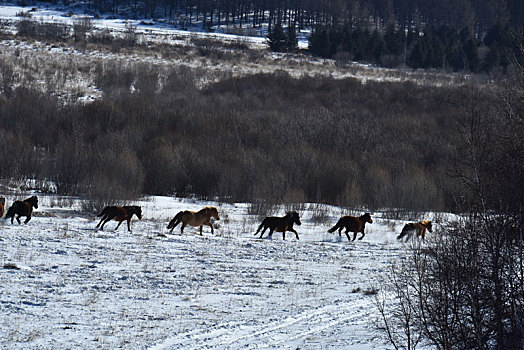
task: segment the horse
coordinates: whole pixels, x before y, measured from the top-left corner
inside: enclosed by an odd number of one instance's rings
[[[21,216],[26,216],[24,223],[28,223],[31,219],[31,215],[34,207],[36,210],[38,207],[38,199],[35,195],[31,197],[26,199],[22,201],[15,201],[8,210],[6,214],[5,219],[11,218],[11,224],[13,224],[16,214],[16,219],[20,225],[21,224],[20,219]]]
[[[5,199],[4,197],[0,197],[0,218],[4,215],[5,211]]]
[[[413,233],[416,233],[416,237],[422,236],[422,240],[426,239],[425,238],[426,230],[427,230],[432,233],[432,222],[428,220],[426,220],[419,222],[407,223],[403,228],[401,232],[397,237],[397,240],[399,240],[403,238],[403,237],[407,235],[406,241],[410,239],[412,237]]]
[[[211,234],[215,233],[214,232],[213,226],[210,220],[212,216],[215,220],[220,220],[217,208],[215,207],[206,207],[197,212],[186,210],[178,212],[174,217],[169,223],[167,227],[171,233],[176,226],[180,223],[182,223],[181,230],[182,234],[184,229],[188,224],[194,227],[199,226],[200,228],[200,235],[202,235],[203,225],[208,225],[211,229]]]
[[[142,212],[140,206],[106,206],[102,211],[97,217],[102,217],[96,228],[103,230],[104,225],[109,221],[113,219],[119,222],[115,229],[116,231],[124,220],[127,220],[128,231],[131,232],[130,225],[131,218],[135,215],[140,219],[142,219]]]
[[[285,241],[285,235],[286,231],[290,231],[295,233],[297,239],[299,239],[299,236],[297,232],[293,227],[293,224],[301,225],[299,215],[296,211],[292,211],[287,213],[284,217],[266,217],[262,222],[256,232],[255,237],[263,227],[260,237],[261,239],[266,229],[270,228],[269,235],[271,237],[274,231],[283,233],[283,238]]]
[[[329,233],[333,233],[338,229],[339,236],[341,236],[341,232],[344,227],[346,229],[345,233],[349,241],[354,241],[356,238],[358,232],[362,233],[362,236],[358,240],[362,240],[365,235],[364,231],[366,223],[373,223],[370,213],[366,213],[361,216],[357,218],[352,216],[344,216],[339,219],[335,226],[328,230]],[[350,239],[348,232],[353,232],[353,240]]]

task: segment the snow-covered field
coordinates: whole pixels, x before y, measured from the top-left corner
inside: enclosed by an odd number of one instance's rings
[[[390,264],[406,253],[406,247],[394,239],[403,223],[384,220],[379,213],[373,213],[374,223],[366,226],[366,238],[354,242],[326,232],[345,211],[334,207],[324,207],[329,214],[325,225],[314,223],[312,217],[318,206],[304,204],[300,210],[302,225],[296,226],[300,239],[288,234],[285,241],[278,232],[270,239],[253,237],[260,219],[248,213],[248,204],[235,205],[165,197],[149,197],[135,203],[142,206],[144,219],[131,221],[132,233],[123,225],[115,232],[116,221],[109,222],[103,231],[96,229],[97,218],[82,211],[80,199],[39,195],[40,205],[29,224],[19,225],[2,219],[0,230],[0,316],[0,344],[8,349],[49,348],[146,348],[159,349],[198,348],[303,348],[386,349],[388,345],[385,335],[379,328],[380,322],[373,291],[380,288]],[[181,235],[178,226],[171,235],[166,228],[169,219],[181,209],[197,210],[206,205],[216,205],[221,213],[213,236],[206,226],[202,237],[196,228],[187,228]],[[8,207],[16,197],[7,197]]]
[[[229,204],[163,197],[148,197],[134,203],[143,207],[143,219],[132,221],[132,233],[128,233],[124,223],[115,233],[116,222],[109,222],[103,231],[95,229],[98,219],[84,211],[81,199],[38,194],[41,203],[27,226],[0,219],[0,349],[85,349],[100,348],[161,349],[196,348],[303,348],[390,349],[373,300],[375,292],[383,284],[390,265],[406,254],[407,247],[394,239],[405,222],[385,220],[381,213],[371,213],[375,223],[366,227],[366,238],[354,242],[326,232],[342,214],[361,215],[362,211],[349,212],[337,207],[321,207],[328,217],[323,225],[313,218],[320,208],[316,205],[305,204],[300,206],[302,225],[296,227],[300,240],[289,234],[283,242],[281,234],[275,233],[272,239],[254,237],[261,218],[249,214],[249,204]],[[205,71],[207,82],[225,74],[240,75],[283,70],[294,76],[308,74],[312,76],[356,77],[362,80],[399,81],[413,80],[415,72],[403,72],[356,64],[340,67],[331,60],[321,60],[301,55],[283,55],[264,52],[264,59],[218,62],[189,52],[179,57],[158,57],[156,52],[111,52],[86,49],[82,51],[67,46],[13,38],[0,41],[0,56],[14,71],[20,82],[27,76],[45,82],[45,71],[60,71],[57,67],[71,65],[77,73],[55,79],[67,81],[62,85],[86,101],[101,95],[93,83],[93,69],[75,69],[80,66],[95,67],[97,62],[147,63],[164,67],[182,65]],[[171,235],[166,228],[168,221],[181,209],[197,210],[207,205],[217,205],[221,217],[212,236],[206,227],[202,237],[195,228],[187,228],[181,235],[178,226]],[[195,33],[162,27],[138,27],[141,42],[180,45],[190,45]],[[71,22],[74,18],[57,11],[40,9],[32,12],[35,20]],[[31,9],[12,6],[0,6],[0,20],[7,20],[13,30],[19,13]],[[96,20],[95,28],[125,31],[126,20]],[[251,48],[264,50],[264,37],[241,37]],[[437,84],[456,80],[456,76],[427,79],[425,73],[418,82]],[[226,41],[240,38],[224,34],[198,33]],[[7,206],[26,195],[7,195]],[[286,209],[282,208],[272,215],[283,215]]]

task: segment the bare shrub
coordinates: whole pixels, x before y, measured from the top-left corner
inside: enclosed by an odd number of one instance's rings
[[[17,34],[18,36],[29,37],[37,37],[38,32],[37,31],[37,25],[36,21],[35,21],[29,17],[30,18],[24,18],[19,21],[16,25],[17,30]]]
[[[70,27],[66,24],[50,22],[43,22],[38,24],[36,29],[39,38],[46,40],[53,41],[65,41],[69,37],[70,31]]]
[[[115,39],[113,35],[109,29],[101,29],[103,30],[94,31],[89,37],[89,42],[105,45],[111,45]]]
[[[316,204],[309,208],[312,210],[312,214],[311,219],[314,224],[325,224],[329,222],[331,218],[330,212],[326,206],[321,204]]]
[[[136,25],[133,25],[129,23],[126,23],[125,28],[123,43],[126,47],[132,47],[136,45],[138,41],[138,35],[136,29],[137,29]]]
[[[93,25],[91,19],[88,17],[82,17],[75,20],[75,21],[73,25],[73,37],[75,42],[80,43],[86,43],[87,41],[87,34],[93,29]]]

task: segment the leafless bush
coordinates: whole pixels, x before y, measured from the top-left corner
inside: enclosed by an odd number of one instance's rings
[[[329,210],[327,209],[325,205],[319,204],[315,204],[313,207],[311,221],[315,224],[324,224],[328,223],[331,217]]]
[[[34,20],[30,17],[25,17],[17,23],[17,35],[24,37],[53,41],[64,41],[69,37],[69,33],[70,29],[68,25],[60,23],[46,22],[38,22]]]
[[[524,346],[524,311],[524,271],[523,264],[524,250],[521,241],[511,230],[523,223],[522,205],[524,194],[521,184],[515,185],[516,181],[524,176],[522,165],[514,161],[514,156],[524,155],[524,144],[521,138],[514,138],[514,132],[522,132],[522,118],[515,115],[512,111],[523,109],[524,80],[521,75],[506,86],[494,105],[488,106],[478,91],[473,90],[467,99],[459,125],[460,132],[456,146],[459,151],[450,172],[456,186],[454,194],[458,207],[464,214],[462,220],[448,224],[446,230],[432,236],[428,246],[414,246],[406,261],[395,268],[388,287],[395,301],[387,312],[385,300],[377,305],[383,316],[385,328],[394,347],[415,348],[418,340],[441,349],[462,349],[466,348],[483,349],[518,349]]]
[[[104,45],[111,45],[115,39],[110,30],[106,29],[103,29],[98,31],[94,31],[89,37],[89,42],[91,42]]]
[[[83,17],[76,20],[73,25],[73,37],[75,42],[80,43],[86,43],[87,39],[87,34],[93,29],[93,25],[91,19],[88,17]]]
[[[29,17],[30,18],[24,18],[19,21],[16,26],[17,28],[17,35],[25,37],[37,37],[38,32],[37,31],[37,23]]]
[[[132,47],[136,45],[138,40],[138,35],[136,29],[136,25],[133,25],[129,23],[127,23],[125,27],[123,42],[126,47]]]
[[[36,29],[38,33],[38,37],[45,40],[54,41],[64,41],[69,37],[70,33],[70,28],[67,24],[49,22],[49,23],[44,22],[37,24]]]

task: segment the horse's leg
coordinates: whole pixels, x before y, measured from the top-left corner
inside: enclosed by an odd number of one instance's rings
[[[349,231],[350,230],[346,229],[345,234],[347,237],[349,242],[350,241],[351,243],[351,239],[349,235]]]
[[[267,231],[268,226],[264,226],[259,238],[262,238],[264,233],[265,233],[266,229]],[[257,232],[258,234],[258,231]]]
[[[21,215],[17,215],[16,219],[19,224],[21,224],[21,223],[20,219]]]
[[[203,233],[203,225],[200,225],[200,234],[202,237]]]
[[[353,237],[352,241],[354,241],[356,238],[357,234],[356,230],[354,233],[353,231]]]
[[[172,232],[176,226],[180,223],[180,220],[177,220],[170,230],[170,233],[172,233]]]
[[[127,220],[128,232],[131,232],[130,226],[130,222],[131,218],[128,218]]]
[[[299,237],[297,231],[293,228],[291,228],[288,230],[295,233],[297,239],[299,239]]]
[[[214,234],[214,232],[213,225],[210,223],[206,224],[211,228],[211,233]]]
[[[362,240],[363,239],[365,235],[364,231],[361,231],[362,235],[362,236],[357,239]],[[356,236],[356,233],[355,234]]]
[[[182,223],[181,229],[181,233],[183,233],[184,228],[186,227],[186,223]]]
[[[115,228],[115,232],[117,230],[123,221],[124,220],[120,221],[119,222]]]
[[[103,220],[107,217],[104,215],[101,219],[99,223],[97,224],[96,228],[100,228],[98,227],[102,224]]]
[[[284,229],[283,232],[283,240],[285,240],[285,235],[286,229]]]
[[[106,217],[101,226],[100,229],[103,230],[105,224],[111,220],[113,218],[107,217]]]
[[[31,219],[31,215],[29,214],[24,222],[26,225]]]

